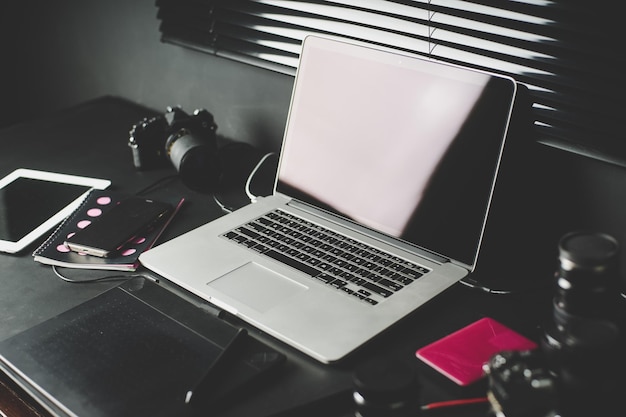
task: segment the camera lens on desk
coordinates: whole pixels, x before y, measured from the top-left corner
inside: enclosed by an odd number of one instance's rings
[[[545,324],[540,347],[548,360],[548,365],[552,373],[558,378],[560,403],[564,416],[581,416],[591,412],[595,412],[615,399],[620,374],[623,368],[621,349],[622,332],[619,308],[620,300],[619,290],[618,243],[613,237],[602,233],[576,232],[564,235],[559,243],[559,267],[555,276],[556,283],[552,319]]]
[[[592,355],[592,351],[610,353],[619,339],[619,303],[618,242],[611,236],[602,233],[574,232],[563,236],[559,243],[559,267],[555,275],[556,287],[553,302],[553,319],[545,325],[545,334],[541,345],[550,357],[550,363],[556,368],[562,366],[564,361],[568,362],[570,357],[577,357],[576,363],[584,359],[583,352]]]
[[[609,318],[615,315],[619,295],[618,254],[619,246],[617,241],[611,236],[602,233],[572,232],[562,237],[559,243],[559,268],[556,275],[555,312],[555,319],[560,321],[571,316],[578,316],[590,318]]]
[[[215,189],[219,177],[219,173],[217,155],[217,148],[215,142],[199,136],[187,128],[182,128],[171,134],[167,139],[165,145],[166,154],[169,158],[181,177],[182,182],[193,190],[202,191],[207,191]]]

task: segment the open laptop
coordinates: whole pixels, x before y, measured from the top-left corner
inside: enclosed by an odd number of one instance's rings
[[[356,44],[309,35],[303,43],[285,131],[274,193],[146,252],[139,257],[144,266],[318,360],[327,364],[341,359],[466,276],[475,266],[516,91],[513,79]]]

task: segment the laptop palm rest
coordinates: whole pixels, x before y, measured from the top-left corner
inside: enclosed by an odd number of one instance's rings
[[[307,290],[307,287],[284,276],[268,269],[254,262],[250,262],[206,284],[218,290],[227,296],[237,300],[259,312],[263,313],[290,298]]]

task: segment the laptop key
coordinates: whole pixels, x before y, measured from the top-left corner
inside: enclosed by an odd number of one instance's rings
[[[317,279],[324,282],[325,283],[330,283],[334,281],[335,279],[335,277],[325,273],[323,273],[318,275],[314,278],[318,278]]]
[[[253,239],[257,238],[259,235],[258,233],[252,230],[248,229],[244,227],[239,227],[241,228],[236,229],[236,231]]]
[[[295,268],[313,277],[318,275],[322,272],[306,263],[300,262],[299,260],[292,258],[274,250],[270,250],[266,252],[265,251],[264,255]]]
[[[384,278],[376,282],[379,284],[394,291],[398,291],[403,288],[403,286],[397,283],[385,278]]]
[[[424,273],[411,269],[407,268],[400,272],[402,272],[410,277],[414,279],[416,279],[422,276],[423,274]]]
[[[235,233],[233,234],[229,234],[227,237],[237,243],[241,243],[247,241],[248,239],[246,236]]]
[[[242,245],[248,248],[252,248],[251,249],[258,244],[256,241],[252,240],[246,240],[239,243],[243,244]]]
[[[343,287],[347,285],[347,282],[339,279],[335,279],[329,284],[337,288],[339,288]]]
[[[264,217],[260,217],[262,218],[257,219],[258,222],[264,225],[269,225],[273,223],[272,220],[270,220]]]
[[[321,261],[319,258],[312,257],[305,262],[314,266],[315,266],[322,262]]]
[[[372,292],[373,293],[378,294],[386,298],[392,295],[393,291],[389,290],[370,282],[366,282],[362,284],[362,287]]]
[[[260,243],[256,245],[251,247],[251,249],[257,252],[262,253],[268,250],[269,249],[268,247]]]
[[[237,233],[233,231],[230,231],[226,233],[223,236],[229,239],[233,239],[239,235]]]

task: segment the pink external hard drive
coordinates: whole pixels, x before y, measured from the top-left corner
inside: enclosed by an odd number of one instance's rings
[[[536,348],[537,344],[531,340],[489,317],[485,317],[474,322],[459,330],[417,350],[416,356],[435,369],[461,386],[469,385],[484,376],[483,366],[494,354],[506,350],[531,350]]]

